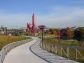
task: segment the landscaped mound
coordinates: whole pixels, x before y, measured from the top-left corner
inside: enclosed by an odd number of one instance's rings
[[[4,46],[10,43],[22,40],[28,39],[30,37],[18,36],[0,36],[0,49]]]

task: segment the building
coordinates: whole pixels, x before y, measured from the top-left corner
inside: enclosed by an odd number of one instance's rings
[[[36,32],[36,18],[34,14],[32,16],[32,23],[27,23],[27,27],[26,32],[30,32],[28,33],[35,36]]]
[[[0,35],[7,35],[7,27],[2,27],[1,25],[0,31]]]
[[[15,36],[22,35],[23,32],[24,34],[24,30],[22,29],[9,29],[6,27],[0,27],[0,35],[14,35]]]

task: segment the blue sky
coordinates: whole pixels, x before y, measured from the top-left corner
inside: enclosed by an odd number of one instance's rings
[[[37,25],[43,24],[49,27],[55,27],[53,28],[57,27],[55,28],[60,27],[64,27],[71,26],[69,27],[76,26],[84,26],[84,0],[0,0],[0,27],[1,25],[6,26],[10,28],[16,28],[25,27],[27,22],[31,22],[31,17],[34,12],[36,16],[36,19]]]

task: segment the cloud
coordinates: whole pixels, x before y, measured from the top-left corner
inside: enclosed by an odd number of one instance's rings
[[[50,11],[46,14],[39,13],[41,14],[37,15],[39,14],[36,14],[36,21],[37,25],[43,24],[47,26],[48,27],[55,27],[53,28],[63,27],[72,26],[70,27],[75,26],[84,26],[84,8],[76,7],[71,7],[67,8],[69,7],[63,7],[61,6],[57,7],[57,6],[50,9],[52,10],[48,10]],[[10,28],[19,27],[25,27],[27,22],[31,22],[31,18],[32,14],[28,13],[17,13],[19,14],[8,13],[4,11],[0,11],[0,25],[6,26]]]
[[[5,13],[1,13],[0,16],[0,26],[3,25],[1,26],[6,26],[10,28],[18,28],[23,27],[27,24],[26,23],[31,21],[30,17],[31,18],[30,16],[32,15],[26,14],[21,13],[23,14],[15,14]]]
[[[42,23],[50,27],[63,27],[72,26],[70,27],[75,26],[84,26],[84,9],[82,8],[73,8],[75,7],[69,8],[57,7],[53,9],[52,8],[51,12],[43,17],[41,16],[39,17],[39,21],[42,21],[44,22]],[[39,23],[40,23],[41,22],[39,22]]]

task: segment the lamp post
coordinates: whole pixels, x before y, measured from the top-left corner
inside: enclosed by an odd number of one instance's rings
[[[45,26],[44,25],[40,25],[39,27],[38,25],[39,28],[42,32],[42,47],[43,45],[43,39],[44,33],[43,35]]]

